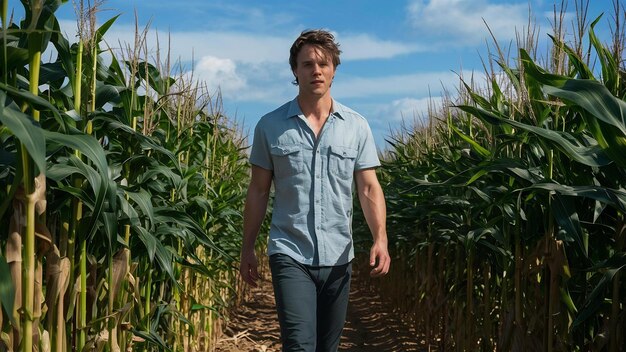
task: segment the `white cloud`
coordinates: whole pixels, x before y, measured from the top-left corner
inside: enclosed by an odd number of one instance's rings
[[[209,92],[214,92],[220,89],[223,95],[230,95],[230,94],[246,87],[246,79],[238,74],[235,62],[229,59],[224,59],[211,56],[204,56],[198,63],[195,68],[196,77],[200,80],[205,82]]]
[[[427,51],[427,48],[415,45],[398,42],[382,40],[364,34],[351,36],[337,36],[337,40],[340,44],[340,48],[342,51],[342,59],[347,60],[356,60],[385,58],[392,58],[396,56],[410,53]]]
[[[281,36],[262,34],[254,32],[232,31],[166,31],[155,29],[147,29],[148,52],[154,53],[158,42],[162,52],[166,51],[169,45],[172,59],[184,62],[189,62],[194,59],[210,56],[230,59],[235,62],[251,64],[266,63],[281,63],[288,67],[289,49],[294,39],[298,35],[299,31],[285,33]],[[390,58],[400,55],[426,50],[425,48],[396,41],[384,40],[363,34],[357,35],[336,35],[343,51],[342,60],[358,60]],[[116,24],[105,34],[105,41],[113,48],[119,48],[120,44],[125,48],[135,42],[135,26],[125,24]],[[61,29],[67,33],[70,39],[76,37],[76,25],[74,21],[62,21]]]
[[[445,38],[458,44],[475,45],[486,39],[490,38],[486,23],[499,41],[514,39],[516,31],[521,32],[528,24],[529,6],[527,2],[513,3],[504,4],[486,0],[412,0],[408,6],[408,16],[411,23],[416,29],[426,35],[441,38]]]
[[[362,77],[350,78],[343,78],[338,75],[333,86],[333,94],[339,98],[352,98],[374,96],[395,95],[397,94],[413,96],[423,96],[428,95],[432,92],[438,94],[444,89],[452,89],[458,85],[458,77],[455,73],[448,71],[442,72],[429,72],[366,78]]]
[[[414,123],[424,123],[428,116],[429,110],[435,111],[439,108],[441,108],[443,99],[439,97],[411,98],[407,97],[391,101],[389,104],[379,106],[375,111],[374,114],[379,120],[391,123],[404,122],[410,125]]]
[[[183,71],[189,71],[193,68],[195,77],[205,82],[211,93],[219,87],[224,98],[233,101],[270,101],[279,103],[285,99],[289,99],[297,92],[290,83],[293,78],[288,62],[289,48],[297,33],[286,33],[282,36],[271,36],[250,32],[222,31],[198,31],[194,32],[147,30],[148,53],[139,54],[152,62],[156,54],[157,42],[161,52],[161,62],[165,59],[164,55],[169,51],[172,62],[181,62]],[[380,39],[367,35],[336,35],[343,51],[342,59],[347,60],[388,59],[396,56],[422,50],[414,45]],[[441,76],[437,72],[426,79],[422,76],[397,76],[385,78],[361,79],[353,79],[339,84],[338,90],[342,96],[353,97],[390,93],[401,91],[424,92],[422,88],[416,88],[417,82],[427,82],[438,87]],[[115,50],[119,52],[121,45],[124,57],[128,55],[128,49],[135,40],[135,27],[130,25],[120,24],[112,27],[105,35],[106,43]],[[70,39],[76,36],[75,22],[63,20],[62,27]],[[449,78],[454,75],[445,73]]]
[[[158,38],[162,52],[166,50],[169,42],[172,59],[179,59],[184,62],[188,62],[195,58],[209,56],[225,58],[238,62],[254,63],[259,62],[283,62],[287,65],[290,42],[285,38],[258,35],[254,33],[209,31],[199,32],[192,32],[149,30],[148,35],[149,50],[154,52]],[[111,46],[117,46],[118,37],[122,43],[134,43],[134,27],[122,25],[107,33],[106,37]]]

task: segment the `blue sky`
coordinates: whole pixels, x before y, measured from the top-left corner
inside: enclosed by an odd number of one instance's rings
[[[334,32],[342,50],[342,63],[338,68],[332,91],[333,97],[363,114],[372,127],[379,149],[386,148],[385,138],[405,122],[410,124],[416,118],[424,118],[430,96],[436,101],[445,89],[454,92],[458,84],[458,74],[482,76],[481,56],[485,59],[487,42],[491,43],[483,19],[494,32],[499,42],[506,46],[515,38],[516,30],[525,32],[530,17],[543,32],[550,31],[554,5],[552,0],[328,0],[321,1],[182,0],[107,0],[98,16],[99,24],[116,15],[122,14],[105,37],[110,46],[119,46],[118,42],[132,42],[137,13],[140,29],[150,23],[150,47],[155,48],[155,33],[159,36],[162,49],[170,35],[172,59],[180,59],[184,68],[206,83],[211,91],[221,88],[224,113],[242,124],[244,132],[251,132],[259,117],[297,95],[297,88],[291,84],[293,78],[288,63],[288,52],[292,42],[303,29],[324,28]],[[605,11],[602,27],[608,33],[607,21],[612,17],[613,0],[592,0],[588,16],[591,20]],[[56,13],[69,36],[76,28],[74,8],[70,0]],[[547,44],[548,36],[540,33],[538,42]],[[575,12],[574,1],[570,0],[567,12]],[[19,2],[12,0],[10,6],[19,6]],[[570,18],[567,22],[571,33],[572,23]]]

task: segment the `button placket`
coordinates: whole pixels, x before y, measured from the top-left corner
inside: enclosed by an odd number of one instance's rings
[[[322,228],[323,214],[323,204],[322,199],[324,190],[323,189],[323,180],[322,175],[324,168],[323,160],[320,148],[324,139],[325,131],[328,127],[330,121],[327,121],[322,128],[315,142],[315,151],[314,156],[315,160],[314,167],[315,167],[314,174],[314,204],[313,204],[318,254],[320,262],[326,262],[326,249],[324,245],[326,241]]]

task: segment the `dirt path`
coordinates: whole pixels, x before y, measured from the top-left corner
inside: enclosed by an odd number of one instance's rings
[[[386,307],[380,297],[364,290],[358,281],[359,277],[355,276],[352,285],[351,297],[346,324],[339,350],[347,352],[398,352],[427,351],[424,347],[420,346],[418,336],[409,324],[403,322],[400,316]],[[274,299],[270,279],[265,277],[260,283],[259,287],[251,290],[249,297],[237,310],[232,313],[232,320],[226,324],[223,335],[218,339],[216,352],[280,352],[280,333],[275,311]]]

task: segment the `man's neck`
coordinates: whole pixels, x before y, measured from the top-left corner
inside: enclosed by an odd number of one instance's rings
[[[300,108],[307,119],[320,120],[325,120],[329,116],[332,111],[333,106],[332,105],[333,101],[330,95],[328,94],[321,97],[311,97],[300,95],[298,95],[297,101],[298,101]]]

